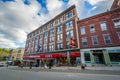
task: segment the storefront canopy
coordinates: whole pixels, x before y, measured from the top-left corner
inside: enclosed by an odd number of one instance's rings
[[[52,54],[44,54],[34,55],[24,56],[24,58],[42,58],[40,59],[45,58],[56,58],[63,57],[67,57],[67,54],[65,53],[54,53]],[[80,57],[80,53],[78,52],[72,52],[71,54],[70,52],[70,57]]]

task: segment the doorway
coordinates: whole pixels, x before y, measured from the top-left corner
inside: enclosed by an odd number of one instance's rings
[[[105,64],[104,56],[103,53],[93,53],[93,57],[96,64]]]

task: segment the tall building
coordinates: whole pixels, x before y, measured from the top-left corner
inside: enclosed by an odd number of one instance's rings
[[[66,65],[70,64],[73,65],[80,62],[81,64],[94,65],[102,64],[103,65],[120,65],[120,0],[114,0],[110,10],[105,12],[85,19],[79,20],[77,15],[77,11],[76,10],[75,5],[72,6],[55,17],[37,29],[28,34],[27,37],[25,49],[25,53],[24,58],[27,59],[37,61],[38,65],[40,61],[48,62],[51,61],[56,64],[61,65]]]
[[[101,14],[96,15],[85,19],[81,20],[78,21],[78,31],[80,42],[79,41],[80,46],[80,50],[82,63],[84,63],[89,65],[93,64],[92,65],[102,64],[109,65],[120,65],[120,0],[114,0],[113,4],[110,11],[105,12]]]
[[[76,10],[75,5],[72,6],[66,10],[59,14],[49,21],[35,30],[28,34],[27,37],[25,49],[25,58],[33,59],[34,60],[38,62],[38,65],[40,61],[47,62],[51,61],[59,65],[68,65],[68,59],[72,65],[73,60],[74,62],[76,61],[76,57],[80,57],[80,54],[79,49],[77,43],[77,24],[78,18]],[[70,46],[70,40],[73,39],[74,39],[75,43],[74,47]],[[71,58],[69,59],[67,58]]]

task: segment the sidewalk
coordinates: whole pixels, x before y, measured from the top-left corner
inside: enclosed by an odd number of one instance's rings
[[[74,71],[79,70],[80,71],[81,70],[81,66],[73,67],[62,67],[64,66],[60,67],[52,67],[52,69],[45,69],[42,67],[43,68],[39,67],[35,68],[37,67],[32,67],[32,69],[28,68],[30,67],[25,67],[21,68],[16,66],[9,66],[9,68],[16,69],[20,70],[18,69],[28,70],[33,70],[37,71],[46,70],[60,70],[58,71],[62,70],[60,71],[67,70],[76,70]],[[120,66],[103,66],[105,67],[101,66],[103,67],[93,66],[95,67],[85,67],[85,70],[101,70],[114,71],[120,71]]]

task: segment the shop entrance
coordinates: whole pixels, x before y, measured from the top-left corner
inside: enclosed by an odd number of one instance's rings
[[[94,60],[96,64],[105,64],[104,56],[102,52],[94,52],[93,55]]]

